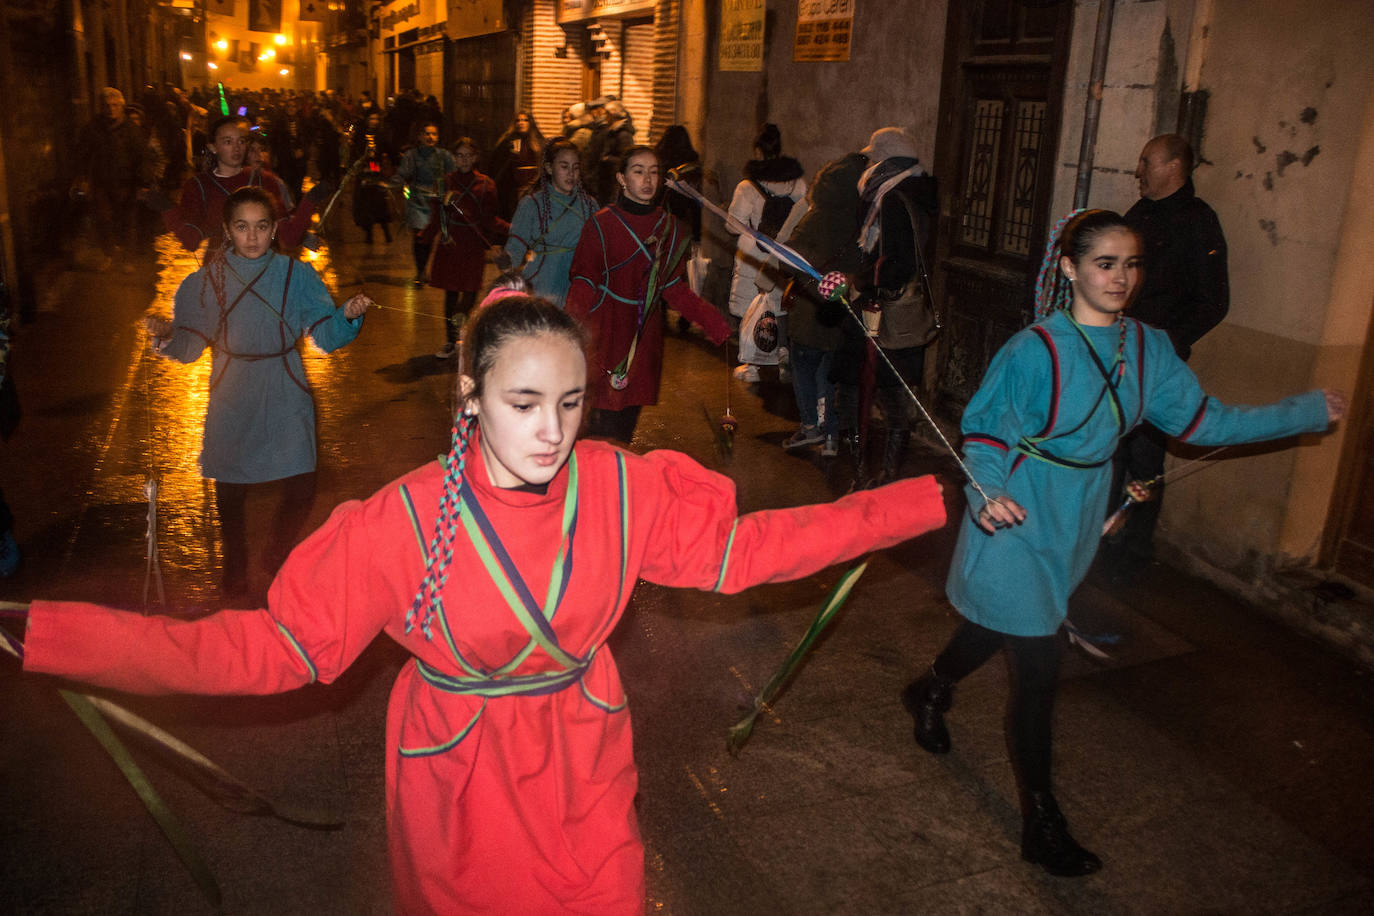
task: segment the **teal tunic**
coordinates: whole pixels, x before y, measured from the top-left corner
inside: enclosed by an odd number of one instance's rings
[[[1045,636],[1055,634],[1066,615],[1068,598],[1083,578],[1097,550],[1108,506],[1112,458],[1121,435],[1145,420],[1182,442],[1213,446],[1266,440],[1326,429],[1329,420],[1324,395],[1316,390],[1263,407],[1229,407],[1205,395],[1192,371],[1176,356],[1168,335],[1129,318],[1122,363],[1115,365],[1121,328],[1078,326],[1066,312],[1057,312],[1014,335],[998,353],[963,416],[964,456],[971,473],[992,497],[1007,495],[1027,510],[1026,522],[989,534],[975,523],[984,500],[971,485],[965,488],[969,499],[947,583],[947,596],[964,617],[989,629],[1017,636]]]
[[[225,254],[223,298],[207,280],[208,265],[185,278],[175,294],[172,337],[161,347],[162,354],[184,363],[194,362],[208,346],[213,352],[201,461],[204,476],[231,483],[261,483],[315,470],[315,409],[297,343],[306,333],[326,353],[352,342],[361,328],[362,318],[348,320],[312,267],[274,251],[251,261],[232,253]]]
[[[579,187],[572,195],[561,195],[546,183],[536,191],[521,198],[512,217],[510,232],[505,249],[515,266],[523,265],[521,273],[536,295],[549,299],[560,306],[564,305],[570,285],[570,269],[574,253],[584,225],[598,207]]]
[[[407,188],[405,211],[406,225],[413,230],[423,230],[429,225],[431,214],[431,200],[444,197],[444,176],[457,169],[456,159],[449,151],[436,147],[416,146],[406,151],[397,169],[395,178]]]

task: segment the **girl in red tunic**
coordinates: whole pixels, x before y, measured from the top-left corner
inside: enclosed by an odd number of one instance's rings
[[[685,277],[685,255],[692,239],[689,230],[676,218],[653,203],[660,186],[660,164],[652,148],[641,146],[626,151],[616,176],[622,193],[616,203],[595,213],[583,228],[570,269],[571,283],[565,308],[591,330],[589,401],[592,411],[588,433],[630,443],[641,406],[656,404],[663,359],[664,301],[687,319],[702,325],[712,343],[723,343],[731,329],[721,314],[691,291]]]
[[[476,292],[480,288],[488,249],[503,245],[510,225],[499,216],[496,187],[490,178],[474,169],[478,154],[474,141],[464,136],[453,146],[457,169],[445,177],[442,206],[433,208],[429,225],[418,237],[421,244],[432,244],[436,236],[440,239],[434,251],[429,284],[445,291],[444,312],[446,323],[446,343],[434,356],[446,360],[454,355],[463,321],[475,302]]]
[[[393,689],[387,717],[387,806],[390,861],[399,913],[643,913],[643,850],[633,806],[637,783],[626,698],[605,640],[625,609],[636,579],[724,592],[803,577],[834,563],[938,527],[946,519],[940,486],[932,477],[909,479],[826,504],[737,515],[733,482],[674,451],[635,456],[598,441],[575,442],[586,395],[585,343],[581,326],[551,303],[517,294],[482,310],[464,340],[463,408],[447,460],[420,467],[362,501],[346,502],[286,560],[263,610],[224,612],[190,623],[72,602],[34,602],[28,621],[26,667],[136,692],[269,693],[336,678],[382,630],[413,653]]]

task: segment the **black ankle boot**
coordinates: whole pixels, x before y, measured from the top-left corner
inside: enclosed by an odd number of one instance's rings
[[[1051,792],[1032,792],[1027,794],[1023,815],[1022,859],[1039,865],[1049,874],[1062,877],[1076,877],[1091,874],[1100,870],[1102,863],[1097,856],[1079,845],[1068,832],[1066,821]]]
[[[907,686],[902,693],[902,703],[914,720],[914,739],[919,746],[933,754],[946,754],[951,748],[950,737],[944,721],[944,713],[950,709],[952,702],[952,693],[955,682],[939,676],[932,667],[927,673]]]

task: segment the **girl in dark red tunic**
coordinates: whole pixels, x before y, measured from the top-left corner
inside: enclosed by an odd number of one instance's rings
[[[630,443],[642,405],[656,404],[662,367],[664,320],[662,306],[665,302],[687,319],[702,325],[713,344],[725,341],[730,326],[716,309],[692,292],[685,279],[686,256],[691,240],[690,231],[675,217],[654,204],[660,185],[660,165],[653,149],[641,145],[627,150],[616,175],[621,194],[616,203],[597,212],[585,225],[573,257],[566,309],[591,331],[588,401],[592,409],[589,434]]]
[[[263,694],[335,679],[381,631],[413,653],[392,690],[387,719],[386,804],[395,911],[408,914],[577,913],[619,916],[644,913],[644,854],[633,804],[638,786],[627,701],[607,639],[627,605],[637,579],[731,594],[753,584],[801,578],[852,556],[901,541],[944,524],[942,489],[933,477],[913,478],[823,504],[738,515],[733,482],[675,451],[633,456],[602,442],[576,442],[588,379],[583,330],[554,304],[517,294],[482,310],[465,335],[462,402],[448,459],[415,469],[366,500],[346,503],[286,561],[263,610],[225,612],[191,622],[73,602],[33,602],[28,622],[26,668],[144,693],[177,692]]]
[[[474,168],[477,158],[476,144],[465,136],[453,146],[458,169],[445,177],[445,192],[441,206],[433,208],[429,225],[420,235],[421,244],[431,244],[437,236],[430,276],[430,285],[445,290],[444,311],[446,322],[446,343],[435,355],[446,360],[454,355],[462,323],[475,302],[476,292],[481,286],[487,250],[504,244],[510,224],[499,216],[496,188],[491,179]]]

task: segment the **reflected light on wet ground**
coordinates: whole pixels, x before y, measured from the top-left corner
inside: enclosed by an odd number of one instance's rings
[[[216,600],[221,551],[214,501],[213,483],[202,476],[199,461],[212,362],[210,349],[190,365],[153,355],[141,327],[128,354],[124,381],[116,395],[111,423],[98,446],[97,468],[89,495],[93,504],[124,508],[85,519],[83,536],[112,536],[128,542],[139,535],[124,528],[141,525],[147,514],[136,505],[144,502],[143,485],[150,476],[159,480],[158,515],[159,553],[171,605],[203,604]],[[321,417],[337,418],[346,413],[342,396],[352,384],[365,382],[347,347],[327,355],[306,339],[302,350],[306,371]],[[155,293],[146,314],[171,318],[176,290],[186,278],[200,267],[202,252],[186,252],[172,235],[156,238],[157,274]],[[314,267],[338,302],[353,292],[342,285],[326,247],[317,252],[303,251],[302,260]]]
[[[363,245],[340,205],[319,233],[324,243],[315,252],[305,248],[296,255],[317,272],[337,305],[361,291],[378,305],[370,311],[358,341],[326,355],[307,338],[299,347],[317,411],[317,466],[333,479],[320,485],[332,496],[357,497],[441,450],[452,409],[452,366],[431,356],[444,339],[441,290],[413,285],[408,233],[404,229],[393,244]],[[140,322],[133,337],[117,336],[123,368],[105,421],[85,435],[95,472],[66,551],[66,560],[76,560],[103,543],[134,573],[129,579],[140,584],[147,508],[143,487],[150,476],[159,480],[158,514],[159,552],[169,607],[216,605],[221,556],[213,483],[202,477],[199,460],[212,360],[208,351],[190,365],[154,355]],[[171,318],[176,290],[201,265],[204,251],[186,252],[170,234],[155,238],[156,285],[145,314]],[[360,447],[379,436],[392,444],[384,456]],[[318,500],[311,519],[322,521],[328,507]],[[250,496],[249,532],[260,531]],[[252,558],[253,576],[265,575]]]

